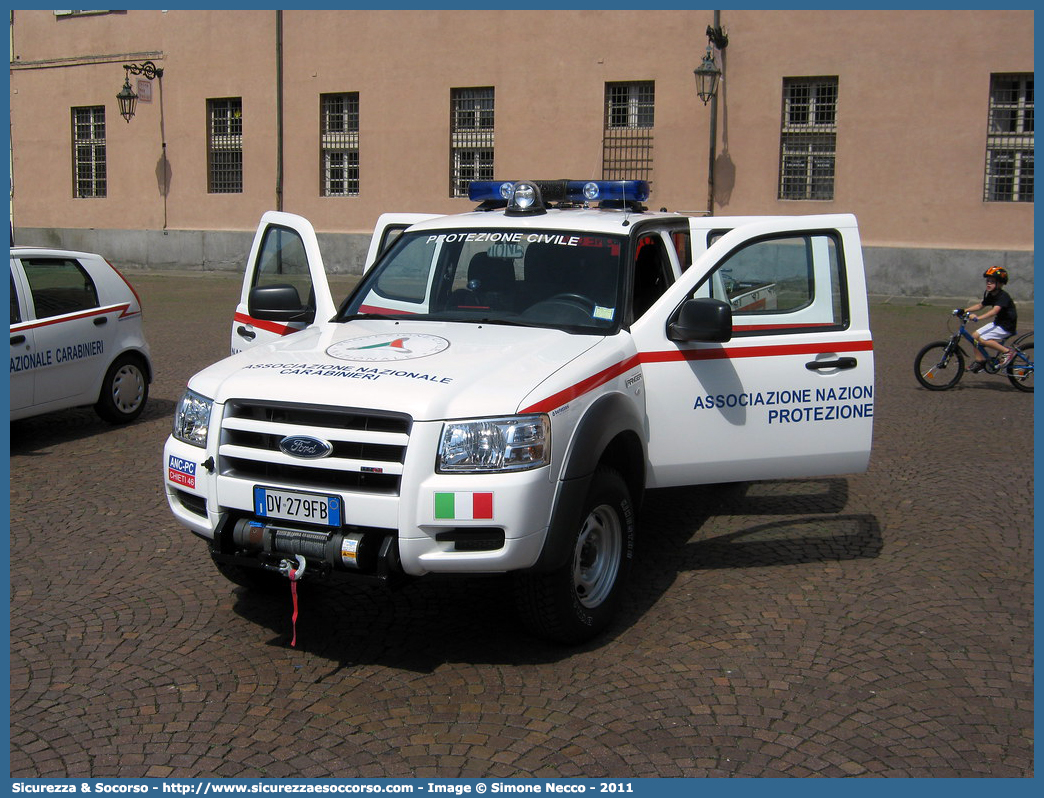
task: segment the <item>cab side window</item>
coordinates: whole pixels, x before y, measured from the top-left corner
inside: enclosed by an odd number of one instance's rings
[[[413,236],[400,242],[401,230],[392,246],[397,248],[393,261],[383,269],[373,288],[374,296],[367,301],[376,302],[382,298],[396,301],[416,304],[415,312],[427,312],[425,301],[428,295],[430,274],[433,270],[432,262],[434,257],[440,257],[444,263],[455,263],[454,259],[447,254],[442,254],[441,249],[426,236]],[[445,276],[452,282],[454,274],[451,268]]]
[[[302,307],[314,307],[314,298],[307,258],[303,242],[297,233],[289,229],[276,226],[267,228],[258,258],[258,264],[254,277],[254,287],[264,287],[276,285],[290,285],[296,288]]]
[[[91,277],[78,261],[70,259],[29,258],[20,260],[29,285],[37,319],[74,313],[99,307],[97,290]]]
[[[842,260],[839,241],[829,234],[791,234],[752,241],[729,255],[712,275],[707,286],[710,296],[727,302],[732,308],[735,335],[790,333],[803,330],[842,329],[848,325],[847,302],[842,274]]]
[[[673,280],[669,257],[663,239],[658,235],[650,235],[639,239],[636,251],[634,269],[634,282],[632,298],[633,311],[632,318],[639,319],[663,293]]]

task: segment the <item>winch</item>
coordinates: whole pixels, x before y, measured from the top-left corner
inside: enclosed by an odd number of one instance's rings
[[[332,567],[347,570],[371,570],[375,565],[378,555],[379,541],[386,536],[374,537],[360,531],[325,531],[296,528],[272,523],[265,523],[249,518],[242,518],[234,524],[232,538],[235,545],[244,549],[272,554],[293,556],[301,555],[309,559],[326,563]]]

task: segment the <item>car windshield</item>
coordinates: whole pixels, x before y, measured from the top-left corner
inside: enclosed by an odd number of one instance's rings
[[[513,324],[554,327],[577,333],[604,334],[618,329],[621,315],[622,253],[624,243],[619,237],[552,230],[487,229],[409,232],[401,236],[377,263],[343,305],[337,319],[341,321],[368,316],[420,317],[433,320]]]

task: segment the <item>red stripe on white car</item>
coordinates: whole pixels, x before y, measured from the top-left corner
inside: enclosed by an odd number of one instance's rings
[[[777,357],[795,355],[811,355],[827,352],[846,352],[873,351],[872,341],[866,341],[757,346],[727,349],[712,349],[678,350],[640,353],[604,370],[522,410],[523,413],[534,413],[549,412],[589,392],[641,364],[760,357]]]
[[[11,332],[42,328],[70,321],[104,315],[117,311],[120,313],[119,318],[129,318],[140,314],[140,310],[130,312],[130,303],[117,304],[72,314],[66,314],[39,320],[32,320],[10,326]]]

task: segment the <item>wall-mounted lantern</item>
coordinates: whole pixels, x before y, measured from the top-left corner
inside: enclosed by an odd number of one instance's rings
[[[143,75],[150,80],[157,78],[162,78],[164,69],[156,66],[153,61],[146,61],[142,64],[124,64],[125,74],[125,82],[120,92],[116,95],[121,116],[129,123],[135,112],[138,96],[133,90],[129,82],[129,74]]]
[[[693,71],[697,84],[697,92],[699,97],[705,105],[716,96],[719,82],[722,73],[714,58],[712,45],[722,51],[728,44],[728,37],[721,27],[708,26],[706,33],[709,40],[706,53],[700,65]]]

